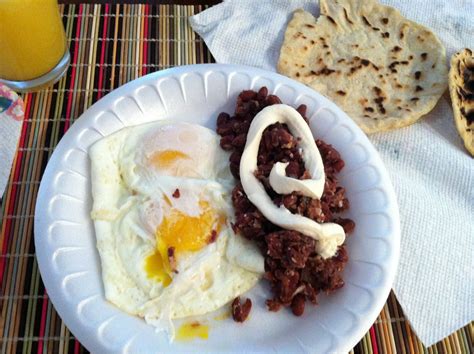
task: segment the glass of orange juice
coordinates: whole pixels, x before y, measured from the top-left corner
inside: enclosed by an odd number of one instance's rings
[[[15,90],[22,91],[29,91],[53,84],[67,71],[70,59],[65,33],[60,14],[57,0],[0,0],[0,81]]]

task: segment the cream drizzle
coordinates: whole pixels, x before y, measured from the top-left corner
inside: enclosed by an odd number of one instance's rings
[[[297,214],[293,214],[282,205],[280,207],[276,206],[266,192],[263,186],[254,174],[257,169],[257,159],[258,151],[263,132],[267,127],[278,122],[287,125],[292,135],[300,138],[299,144],[302,150],[302,156],[311,179],[300,180],[286,176],[286,163],[279,162],[275,163],[271,171],[269,181],[272,188],[279,194],[288,194],[292,192],[298,192],[305,196],[320,199],[324,189],[325,181],[324,165],[310,129],[308,125],[297,111],[288,105],[279,104],[266,107],[254,118],[250,126],[244,151],[241,158],[240,169],[240,175],[242,186],[249,199],[269,221],[285,229],[297,231],[318,241],[316,245],[316,251],[324,258],[329,258],[335,255],[339,246],[345,241],[344,229],[339,225],[334,223],[319,223],[309,218]]]

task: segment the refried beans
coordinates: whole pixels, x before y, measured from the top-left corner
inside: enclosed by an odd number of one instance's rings
[[[277,311],[283,306],[290,307],[295,316],[303,315],[306,301],[317,305],[317,295],[321,292],[331,293],[344,285],[342,273],[348,260],[348,255],[344,245],[340,246],[335,256],[325,260],[315,252],[315,240],[298,232],[283,229],[269,222],[248,199],[240,183],[236,184],[232,194],[232,200],[235,212],[234,231],[257,243],[265,259],[265,278],[271,283],[272,297],[265,302],[269,311]],[[340,224],[344,229],[346,236],[354,230],[355,224],[352,220],[336,216],[349,208],[349,202],[345,195],[345,189],[339,185],[336,175],[344,168],[344,162],[335,148],[321,140],[315,140],[323,161],[326,177],[324,191],[320,200],[299,195],[294,192],[287,195],[280,195],[273,191],[268,180],[271,169],[276,162],[287,162],[286,175],[295,178],[302,179],[309,178],[298,145],[298,138],[293,136],[284,124],[277,123],[268,127],[264,132],[259,148],[255,175],[263,185],[274,203],[279,206],[283,204],[290,212],[308,217],[319,223],[332,222]],[[259,91],[248,90],[241,92],[237,99],[236,109],[232,116],[226,113],[219,114],[217,121],[217,132],[221,137],[220,145],[225,150],[230,152],[229,167],[235,178],[240,181],[239,174],[240,159],[246,143],[248,129],[254,117],[264,108],[270,105],[283,103],[276,95],[269,95],[266,87],[262,87]],[[305,104],[296,108],[307,123]]]

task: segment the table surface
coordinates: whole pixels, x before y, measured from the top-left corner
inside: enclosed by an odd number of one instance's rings
[[[205,5],[203,6],[213,5],[221,2],[224,0],[113,0],[115,1],[107,0],[59,0],[58,3],[69,4],[138,4],[161,5]]]
[[[138,4],[161,5],[200,5],[205,6],[214,5],[219,3],[224,0],[113,0],[115,1],[107,0],[58,0],[59,3],[66,4]]]
[[[90,105],[115,88],[127,82],[151,72],[178,65],[214,62],[204,42],[190,29],[187,21],[188,17],[205,9],[209,5],[169,5],[169,3],[187,3],[213,4],[220,1],[149,1],[145,4],[75,4],[76,0],[68,0],[60,6],[71,52],[71,64],[67,74],[54,86],[40,91],[23,95],[26,107],[26,112],[19,145],[8,186],[1,203],[0,268],[1,293],[0,298],[0,344],[2,353],[81,353],[87,351],[74,337],[64,324],[54,309],[43,286],[36,261],[33,237],[34,208],[41,177],[49,158],[58,142],[71,125]],[[375,323],[352,352],[361,353],[470,353],[474,343],[474,323],[469,325],[429,348],[425,348],[417,338],[404,315],[395,297],[392,293]]]

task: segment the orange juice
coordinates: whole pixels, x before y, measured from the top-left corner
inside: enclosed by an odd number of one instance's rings
[[[0,79],[16,81],[25,81],[35,79],[49,73],[62,59],[66,51],[66,38],[58,7],[57,0],[0,0]]]

